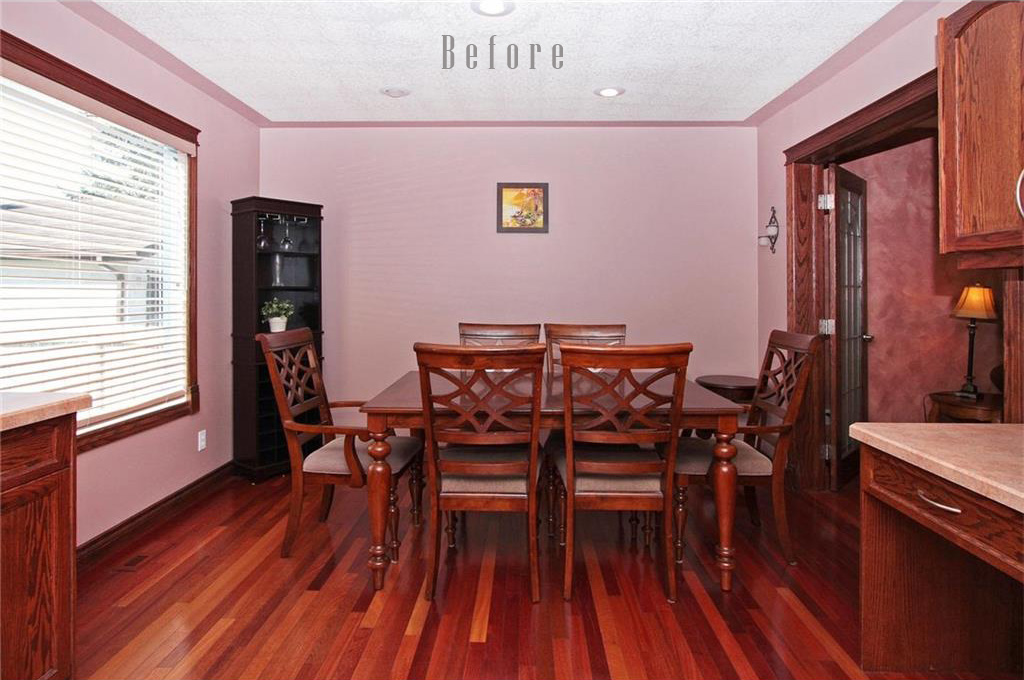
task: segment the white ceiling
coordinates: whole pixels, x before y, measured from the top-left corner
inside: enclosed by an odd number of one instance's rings
[[[620,2],[517,2],[514,11],[503,17],[485,17],[471,11],[470,2],[218,1],[100,0],[99,4],[272,121],[741,121],[795,83],[894,7],[899,0],[791,0]],[[497,34],[498,58],[510,41],[520,45],[520,68],[509,71],[499,57],[496,70],[464,68],[464,44],[474,42],[483,57],[490,34]],[[456,38],[456,68],[441,69],[442,33]],[[540,43],[545,50],[536,70],[523,67],[529,43]],[[555,42],[564,45],[564,68],[550,69],[550,48]],[[622,86],[627,92],[614,100],[597,97],[592,91],[606,86]],[[411,89],[412,95],[396,100],[379,93],[387,86]]]

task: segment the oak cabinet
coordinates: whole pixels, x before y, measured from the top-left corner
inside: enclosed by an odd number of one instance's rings
[[[984,677],[1021,677],[1024,642],[1024,541],[1019,530],[1024,517],[1019,511],[866,444],[861,449],[860,497],[861,501],[861,667],[866,671],[926,672],[952,674],[966,671]],[[1006,461],[1013,453],[993,444],[990,456]],[[930,451],[913,454],[926,460],[942,453]],[[949,440],[973,435],[949,433]],[[970,478],[974,473],[969,470],[961,473]]]
[[[7,430],[1,434],[2,491],[0,495],[0,532],[4,538],[0,560],[0,584],[3,599],[0,650],[3,678],[34,680],[65,680],[73,675],[73,619],[75,588],[74,460],[75,414],[70,414]]]
[[[1007,256],[1001,266],[1018,264],[1024,240],[1024,209],[1021,183],[1024,176],[1024,2],[972,2],[938,23],[940,194],[940,248],[942,253],[1002,250]]]

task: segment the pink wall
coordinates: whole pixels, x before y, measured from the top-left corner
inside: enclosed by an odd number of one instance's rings
[[[413,364],[410,344],[419,339],[453,341],[457,320],[626,321],[638,343],[688,338],[696,343],[691,373],[752,372],[770,329],[785,326],[785,254],[755,248],[753,231],[766,220],[770,205],[785,207],[782,149],[932,68],[935,20],[963,3],[959,0],[934,7],[839,73],[753,128],[473,128],[257,129],[252,122],[181,77],[184,71],[156,58],[160,50],[138,51],[119,39],[131,34],[100,21],[114,36],[66,6],[53,2],[0,2],[3,28],[201,128],[199,207],[199,362],[202,412],[79,456],[79,542],[86,541],[230,459],[229,300],[230,291],[229,200],[254,193],[325,203],[331,262],[326,271],[328,379],[337,397],[369,395]],[[531,180],[551,183],[552,232],[544,237],[494,234],[494,183]],[[207,428],[209,449],[195,452],[196,431]]]
[[[786,202],[783,150],[925,73],[935,67],[935,38],[938,19],[951,13],[964,4],[963,0],[936,2],[933,7],[869,51],[856,61],[807,94],[759,124],[757,130],[757,184],[759,225],[766,221],[771,206],[777,206],[780,215],[784,215]],[[762,345],[773,328],[784,328],[786,324],[786,251],[784,246],[775,256],[763,248],[758,251],[758,335]],[[784,245],[786,224],[779,241]]]
[[[414,366],[414,341],[457,342],[457,322],[627,322],[631,342],[693,341],[692,374],[755,371],[759,352],[755,340],[755,241],[751,229],[755,216],[755,130],[738,128],[506,128],[262,129],[260,194],[325,204],[325,349],[328,386],[335,398],[368,397]],[[500,181],[541,181],[550,183],[551,232],[545,236],[495,233],[495,184]]]
[[[198,207],[198,333],[201,412],[78,456],[78,543],[83,543],[231,459],[230,315],[224,312],[230,308],[230,199],[255,194],[258,182],[259,140],[258,127],[56,2],[3,2],[0,8],[3,29],[200,128]],[[196,452],[197,430],[208,431],[208,449]]]
[[[867,181],[867,329],[876,338],[868,347],[868,419],[881,422],[918,422],[924,420],[923,400],[929,392],[957,389],[964,380],[967,346],[966,321],[949,316],[963,286],[980,281],[998,290],[1001,279],[997,271],[970,272],[958,270],[954,258],[938,254],[937,201],[937,151],[934,140],[923,141],[854,161],[843,166]],[[984,391],[992,391],[989,371],[1002,360],[1002,339],[998,324],[983,323],[978,327],[975,361],[976,384]]]

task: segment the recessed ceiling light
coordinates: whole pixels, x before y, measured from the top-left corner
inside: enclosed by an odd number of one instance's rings
[[[625,89],[620,87],[606,87],[593,91],[596,95],[607,98],[613,98],[622,95],[625,91]]]
[[[471,2],[471,8],[477,13],[486,16],[494,17],[506,15],[513,11],[515,4],[512,2],[508,2],[501,0],[479,0],[481,1]]]
[[[412,93],[407,89],[396,87],[385,87],[380,90],[381,93],[392,98],[401,98],[407,96]]]

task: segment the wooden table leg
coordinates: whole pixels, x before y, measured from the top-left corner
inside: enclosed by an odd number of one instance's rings
[[[367,467],[367,478],[369,518],[371,537],[370,555],[368,565],[372,572],[374,589],[379,590],[383,587],[386,571],[390,561],[386,536],[389,513],[389,498],[391,491],[392,470],[386,459],[392,450],[387,440],[389,433],[372,431],[371,436],[373,440],[367,449],[374,461]]]
[[[716,558],[720,571],[720,583],[723,591],[730,591],[732,583],[732,572],[735,566],[733,540],[733,534],[737,489],[737,469],[732,460],[736,454],[736,448],[731,442],[734,436],[735,426],[732,433],[719,431],[715,435],[717,443],[714,449],[715,460],[711,469],[712,484],[715,494],[715,501],[719,532],[719,542],[716,548]]]

